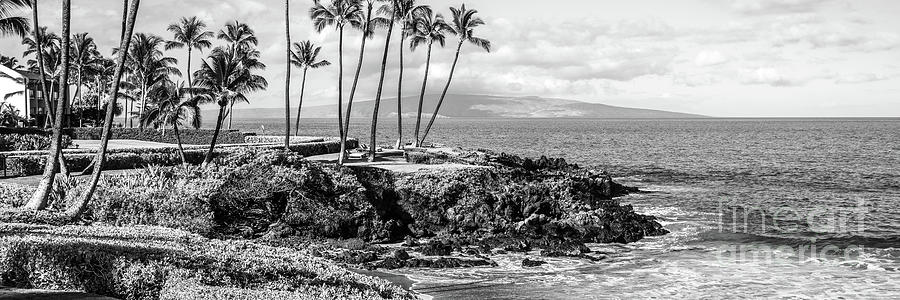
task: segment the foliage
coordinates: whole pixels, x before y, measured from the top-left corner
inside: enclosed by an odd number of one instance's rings
[[[16,234],[0,237],[0,277],[3,285],[17,287],[79,290],[128,300],[237,298],[242,299],[271,299],[274,295],[281,299],[414,299],[409,293],[382,280],[358,274],[296,250],[257,245],[251,242],[208,239],[181,231],[157,227],[64,226],[58,227],[12,224],[0,224],[2,231]]]
[[[176,143],[174,132],[151,129],[129,128],[113,128],[111,139],[121,139],[147,141],[172,144]],[[189,129],[181,129],[180,133],[183,144],[200,145],[209,144],[213,134],[213,130]],[[102,128],[73,128],[68,132],[73,139],[98,140],[102,137]],[[244,143],[245,135],[238,131],[222,131],[218,138],[221,144],[235,144]]]
[[[41,150],[47,150],[50,146],[50,137],[43,134],[0,134],[0,151],[18,151]],[[67,148],[73,145],[72,139],[66,136],[63,136],[62,145],[63,148]]]

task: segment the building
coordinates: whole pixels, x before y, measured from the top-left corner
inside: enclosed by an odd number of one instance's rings
[[[41,88],[40,74],[22,70],[13,70],[4,66],[0,65],[0,102],[5,102],[17,109],[19,116],[29,121],[24,126],[40,124],[46,118],[47,110],[44,101],[44,93]],[[59,88],[55,84],[52,92],[55,99],[59,94]],[[49,79],[46,83],[50,84]]]

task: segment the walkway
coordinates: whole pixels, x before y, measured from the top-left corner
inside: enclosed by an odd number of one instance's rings
[[[116,298],[106,297],[88,293],[72,291],[62,291],[33,289],[24,289],[0,287],[0,300],[65,300],[116,300]]]

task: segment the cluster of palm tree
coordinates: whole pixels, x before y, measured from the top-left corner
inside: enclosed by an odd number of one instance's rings
[[[376,148],[376,130],[391,39],[396,24],[400,29],[398,92],[397,98],[398,134],[397,148],[403,147],[402,124],[402,113],[403,57],[407,39],[412,52],[422,46],[427,46],[425,71],[417,109],[414,146],[421,145],[431,128],[444,100],[457,64],[462,45],[468,42],[490,51],[491,45],[489,41],[475,36],[474,29],[485,22],[476,16],[477,10],[467,9],[464,4],[459,8],[451,8],[452,20],[448,23],[441,14],[437,14],[428,5],[417,5],[415,0],[332,0],[328,3],[316,0],[310,13],[315,29],[320,32],[329,27],[335,28],[339,33],[338,56],[338,115],[339,131],[342,147],[338,162],[342,164],[346,155],[345,145],[348,133],[350,116],[365,52],[366,41],[374,36],[378,28],[386,28],[385,44],[381,62],[381,71],[376,95],[370,136],[369,159],[374,161]],[[458,43],[453,65],[450,71],[450,75],[429,123],[420,137],[424,99],[431,65],[432,50],[436,44],[443,48],[449,34],[456,36]],[[361,32],[360,53],[356,71],[347,102],[346,114],[343,108],[343,39],[345,30],[357,30]],[[377,2],[385,2],[376,9]]]

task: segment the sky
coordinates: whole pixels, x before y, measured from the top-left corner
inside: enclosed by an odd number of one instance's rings
[[[658,109],[725,117],[900,117],[900,17],[900,0],[573,0],[535,1],[517,0],[419,0],[447,16],[450,8],[464,3],[487,22],[474,33],[493,42],[490,54],[472,45],[465,45],[449,93],[559,98],[630,107]],[[285,61],[284,13],[282,0],[143,0],[135,30],[172,38],[165,28],[183,16],[198,16],[217,32],[228,21],[236,19],[251,25],[257,32],[262,59],[269,67],[262,73],[270,83],[268,90],[254,94],[244,108],[283,107]],[[73,32],[90,32],[106,55],[118,42],[122,2],[111,0],[74,0],[72,18]],[[307,13],[313,1],[291,1],[291,28],[293,41],[310,40],[323,47],[321,58],[336,63],[338,55],[337,33],[329,28],[320,33],[313,30]],[[383,30],[367,44],[356,100],[372,100],[376,93],[385,34]],[[334,104],[337,97],[337,64],[309,72],[304,106]],[[439,94],[447,80],[457,40],[450,36],[446,48],[435,48],[426,93]],[[418,94],[425,68],[424,47],[412,52],[406,47],[404,96]],[[348,90],[359,54],[360,35],[352,32],[344,37],[345,86]],[[386,97],[396,97],[399,41],[394,34],[385,85]],[[55,31],[60,31],[59,1],[41,1],[41,21]],[[11,56],[24,50],[17,38],[0,38],[0,53]],[[293,70],[291,93],[294,104],[300,95],[300,71]],[[173,50],[166,53],[181,60],[180,68],[185,69],[186,50]],[[195,52],[194,69],[203,55]]]

